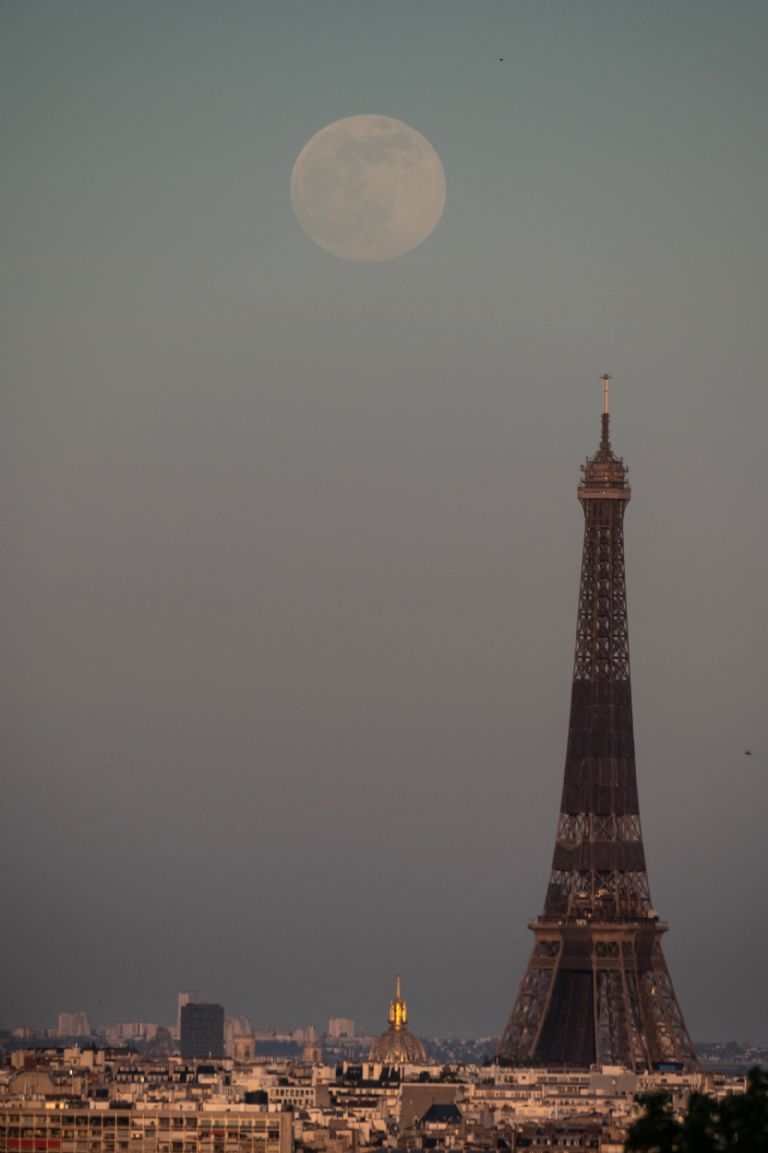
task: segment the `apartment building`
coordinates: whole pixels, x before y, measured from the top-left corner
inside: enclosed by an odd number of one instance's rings
[[[218,1108],[209,1102],[198,1108],[194,1103],[147,1103],[135,1108],[99,1108],[97,1103],[69,1103],[42,1101],[0,1100],[0,1153],[158,1153],[292,1153],[292,1113],[264,1112],[249,1105],[234,1105]]]

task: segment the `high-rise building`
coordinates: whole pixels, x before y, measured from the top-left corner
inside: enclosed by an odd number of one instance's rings
[[[176,1033],[177,1037],[180,1037],[182,1008],[187,1004],[201,1002],[202,998],[201,991],[197,989],[184,990],[179,992],[177,998],[177,1010]]]
[[[597,452],[585,462],[578,491],[585,518],[575,657],[563,792],[553,862],[543,915],[529,924],[535,936],[534,948],[497,1054],[505,1064],[588,1067],[597,1064],[619,1064],[636,1070],[670,1063],[695,1068],[696,1056],[674,992],[660,942],[666,928],[652,907],[640,825],[633,730],[624,560],[623,519],[630,495],[626,466],[612,451],[609,434],[608,376],[603,378],[602,434]]]
[[[187,1059],[224,1058],[224,1008],[218,1004],[198,1002],[191,1002],[181,1007],[181,1028],[180,1045],[182,1058]]]
[[[58,1014],[58,1035],[64,1037],[90,1037],[92,1033],[91,1027],[87,1013],[82,1012],[66,1012]]]

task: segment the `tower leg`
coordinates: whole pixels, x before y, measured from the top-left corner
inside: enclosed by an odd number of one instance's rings
[[[668,1061],[695,1068],[698,1062],[674,994],[659,940],[666,926],[641,918],[634,922],[552,921],[543,918],[531,924],[537,940],[497,1053],[500,1061],[511,1065],[588,1067],[597,1064],[620,1065],[638,1072]]]

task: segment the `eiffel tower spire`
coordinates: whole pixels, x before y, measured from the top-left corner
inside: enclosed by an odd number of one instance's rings
[[[587,1067],[597,1063],[619,1064],[637,1070],[667,1062],[696,1067],[696,1056],[673,990],[660,941],[667,928],[652,909],[640,824],[633,732],[623,534],[624,513],[631,496],[626,466],[610,447],[607,374],[603,380],[603,408],[599,448],[583,465],[578,494],[585,521],[570,718],[562,800],[551,873],[542,916],[529,924],[536,937],[533,952],[498,1050],[499,1060],[507,1064]]]

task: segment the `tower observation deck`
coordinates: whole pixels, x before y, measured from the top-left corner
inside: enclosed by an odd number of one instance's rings
[[[641,1070],[669,1063],[696,1068],[697,1059],[677,1001],[660,943],[666,928],[652,908],[640,823],[633,731],[623,533],[624,512],[631,496],[626,467],[611,447],[608,402],[608,376],[604,376],[601,436],[598,450],[584,463],[578,493],[585,520],[570,717],[562,798],[552,868],[542,916],[530,923],[536,942],[496,1056],[507,1065],[587,1067],[604,1062]]]

